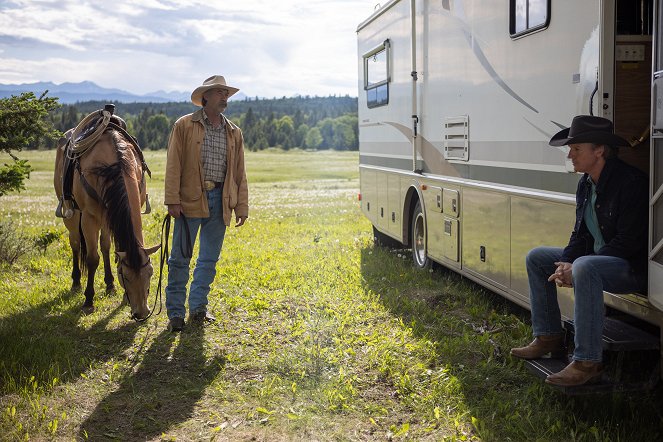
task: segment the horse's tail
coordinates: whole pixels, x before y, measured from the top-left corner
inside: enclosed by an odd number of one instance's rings
[[[80,240],[79,259],[79,266],[82,272],[87,270],[86,261],[87,263],[87,248],[84,235],[82,229],[82,213],[79,219],[78,227]]]

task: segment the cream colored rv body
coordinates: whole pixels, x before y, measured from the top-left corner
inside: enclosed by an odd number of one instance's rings
[[[590,113],[612,119],[617,133],[629,140],[643,139],[632,148],[622,149],[620,157],[650,173],[651,190],[650,231],[649,293],[625,295],[605,294],[606,305],[659,327],[663,324],[663,104],[663,79],[657,79],[663,68],[663,39],[657,27],[663,18],[662,1],[593,0],[571,1],[533,0],[490,1],[482,0],[391,0],[358,26],[360,171],[362,211],[372,221],[377,237],[391,238],[413,249],[414,263],[423,267],[433,260],[468,277],[523,306],[530,306],[524,259],[528,251],[537,245],[565,246],[573,225],[576,187],[580,174],[574,173],[563,148],[550,147],[547,140],[563,127],[568,127],[574,115]],[[572,290],[560,290],[560,303],[564,317],[573,317]]]

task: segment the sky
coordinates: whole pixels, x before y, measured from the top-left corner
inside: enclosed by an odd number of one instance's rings
[[[211,75],[224,75],[228,85],[238,87],[246,96],[267,98],[300,95],[357,95],[357,58],[356,27],[372,14],[377,4],[376,0],[128,0],[102,1],[72,0],[0,0],[0,84],[14,84],[50,81],[54,83],[91,81],[102,87],[120,89],[136,94],[145,94],[156,91],[192,91]]]

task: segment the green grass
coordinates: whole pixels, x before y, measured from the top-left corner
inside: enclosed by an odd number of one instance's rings
[[[357,153],[247,152],[251,213],[246,226],[228,229],[216,280],[208,300],[218,323],[203,329],[188,328],[181,334],[167,333],[165,311],[142,324],[132,322],[119,294],[104,295],[101,271],[97,278],[97,311],[88,317],[81,314],[82,294],[69,292],[70,255],[62,223],[52,215],[56,203],[52,188],[52,152],[22,153],[36,167],[25,191],[0,198],[0,216],[19,225],[25,235],[37,236],[53,228],[63,232],[62,240],[24,257],[15,266],[0,266],[0,432],[2,440],[281,440],[358,441],[377,440],[596,441],[658,440],[662,438],[662,390],[642,394],[576,398],[563,396],[527,373],[521,363],[510,358],[507,349],[528,339],[527,313],[458,276],[443,270],[422,273],[413,269],[408,251],[388,250],[372,246],[371,227],[358,208]],[[164,152],[145,153],[154,177],[148,182],[154,213],[144,217],[147,245],[157,244],[162,218]],[[157,277],[152,280],[152,293],[156,293]]]

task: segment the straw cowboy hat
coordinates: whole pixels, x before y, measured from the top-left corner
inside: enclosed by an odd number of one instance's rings
[[[591,143],[615,147],[624,146],[630,146],[630,143],[621,137],[614,134],[614,129],[613,124],[610,120],[600,117],[585,115],[575,116],[570,127],[562,130],[553,136],[549,142],[550,146],[559,146],[582,143]]]
[[[240,90],[238,89],[227,85],[224,77],[219,75],[214,75],[205,80],[202,85],[196,88],[191,95],[191,100],[194,104],[198,106],[202,106],[202,97],[205,92],[212,89],[219,88],[227,90],[229,94],[228,97],[233,95]]]

